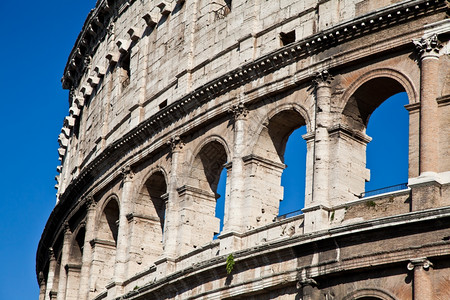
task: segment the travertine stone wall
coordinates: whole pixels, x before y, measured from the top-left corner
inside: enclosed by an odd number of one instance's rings
[[[341,0],[274,1],[258,0],[199,0],[173,1],[100,0],[88,17],[68,59],[63,78],[63,87],[70,90],[69,111],[59,137],[61,165],[57,169],[57,202],[38,245],[37,268],[41,299],[232,299],[364,299],[445,299],[449,297],[444,278],[448,277],[450,198],[450,110],[450,51],[447,1]],[[365,184],[372,176],[366,166],[366,148],[371,139],[365,132],[371,115],[389,96],[406,91],[409,101],[409,180],[407,189],[361,199]],[[304,125],[307,150],[305,184],[305,203],[300,216],[279,216],[279,205],[283,198],[281,178],[285,166],[284,151],[291,132]],[[225,168],[227,175],[223,231],[215,214],[219,176]],[[227,275],[225,265],[230,253],[235,259],[234,269]]]

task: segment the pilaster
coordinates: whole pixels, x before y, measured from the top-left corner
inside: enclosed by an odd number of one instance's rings
[[[330,153],[329,129],[332,121],[331,110],[331,83],[333,78],[327,70],[323,70],[317,74],[314,81],[316,98],[315,131],[313,149],[314,153],[313,158],[313,170],[312,197],[309,203],[305,201],[305,208],[303,211],[305,214],[305,232],[310,232],[327,228],[329,223],[328,221],[329,201],[329,185]]]
[[[232,115],[234,128],[234,133],[233,152],[230,176],[229,178],[230,182],[230,199],[225,200],[224,232],[235,232],[242,233],[245,229],[245,221],[243,218],[242,213],[245,208],[244,203],[244,197],[243,193],[244,187],[244,172],[243,167],[244,163],[242,157],[245,146],[245,133],[247,110],[243,103],[239,103],[230,107],[229,111]]]
[[[68,223],[66,222],[64,225],[64,235],[62,251],[61,258],[61,262],[59,274],[59,282],[57,296],[57,300],[65,300],[66,298],[67,275],[66,268],[65,268],[69,261],[70,247],[72,237],[72,233]]]
[[[122,293],[122,285],[127,275],[128,240],[129,242],[128,235],[129,232],[127,216],[130,212],[130,208],[131,196],[133,181],[134,174],[130,167],[127,166],[122,169],[123,182],[122,180],[122,193],[120,201],[119,226],[118,231],[116,254],[114,274],[114,282],[116,286],[116,289],[113,289],[118,293]]]
[[[437,172],[438,160],[439,123],[438,116],[438,105],[436,100],[438,91],[437,86],[437,78],[439,74],[439,51],[442,46],[438,40],[436,33],[432,36],[413,41],[420,58],[420,133],[419,156],[419,167],[420,175],[426,174],[430,172]]]
[[[50,247],[48,251],[49,253],[49,268],[47,276],[46,289],[45,297],[44,298],[45,300],[49,300],[54,299],[50,297],[50,296],[52,292],[57,292],[54,290],[55,286],[54,282],[55,278],[56,266],[57,266],[56,259],[54,253],[53,248]]]
[[[413,41],[419,56],[420,62],[420,105],[419,138],[419,177],[409,179],[409,185],[412,190],[412,210],[414,211],[439,206],[440,190],[440,186],[438,178],[439,154],[439,123],[438,104],[436,100],[438,95],[437,77],[439,76],[439,52],[442,47],[438,39],[436,34]]]
[[[177,189],[178,179],[180,175],[178,171],[180,157],[184,144],[182,140],[179,136],[174,136],[166,143],[170,146],[171,162],[171,167],[167,193],[166,208],[166,215],[164,229],[164,253],[166,257],[175,258],[178,253],[177,241],[179,217],[178,215],[179,207],[179,202]]]
[[[96,202],[92,196],[87,196],[85,200],[86,202],[87,210],[85,230],[85,238],[83,248],[82,264],[80,274],[80,285],[78,299],[82,300],[89,299],[89,294],[92,288],[89,281],[90,276],[91,264],[93,257],[92,249],[90,241],[94,239],[95,235],[95,220]]]
[[[433,264],[426,258],[416,258],[418,259],[413,259],[408,263],[407,268],[408,270],[413,272],[413,300],[423,300],[421,299],[434,300],[434,292],[430,274],[432,271]]]

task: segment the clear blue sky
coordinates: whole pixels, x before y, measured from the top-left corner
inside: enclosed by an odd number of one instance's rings
[[[46,221],[55,203],[54,177],[58,163],[57,139],[64,118],[68,113],[68,92],[61,88],[60,79],[68,56],[89,11],[95,4],[95,0],[82,0],[10,1],[0,0],[0,55],[2,62],[0,73],[0,122],[2,171],[0,181],[2,194],[0,200],[0,261],[2,269],[0,276],[0,299],[38,299],[39,292],[35,274],[35,255],[38,243]],[[298,142],[298,146],[288,146],[286,156],[287,172],[302,168],[305,153],[294,149],[304,148],[299,133],[290,137],[289,144]],[[286,182],[286,199],[281,209],[284,213],[299,208],[300,199],[289,191],[302,190],[303,175],[297,173],[289,176],[293,182],[290,186]],[[406,170],[404,166],[398,167],[399,158],[395,153],[397,148],[401,150],[404,145],[400,147],[380,147],[373,151],[386,151],[395,163],[392,168]],[[406,181],[406,174],[391,178],[386,182],[379,182],[377,187]],[[387,116],[380,117],[382,125],[388,119],[391,127],[393,121],[401,122],[404,118],[391,118],[392,110],[387,109]]]

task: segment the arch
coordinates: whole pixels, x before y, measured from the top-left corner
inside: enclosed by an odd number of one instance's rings
[[[291,103],[279,106],[268,112],[265,120],[261,125],[255,142],[252,148],[252,154],[244,159],[247,171],[254,173],[251,177],[245,179],[247,188],[245,192],[245,199],[253,199],[251,204],[254,215],[257,211],[257,217],[252,226],[256,227],[270,223],[279,213],[279,205],[284,196],[284,191],[281,185],[281,177],[285,168],[286,168],[284,155],[288,139],[295,130],[303,126],[311,128],[308,115],[303,107],[297,104]],[[302,178],[298,180],[306,180],[306,178]]]
[[[394,69],[386,68],[376,69],[366,73],[351,84],[349,88],[344,93],[342,97],[343,106],[342,110],[343,122],[349,127],[359,131],[364,130],[368,123],[370,116],[377,107],[388,98],[393,95],[403,91],[407,93],[410,104],[418,102],[418,95],[411,80],[404,74]],[[387,89],[378,89],[377,93],[373,93],[374,88],[382,85]]]
[[[370,181],[370,171],[367,167],[367,157],[366,153],[367,145],[372,139],[366,135],[366,131],[370,118],[374,111],[378,109],[380,105],[392,96],[402,92],[406,92],[409,98],[409,103],[417,103],[417,93],[411,80],[404,74],[395,69],[387,68],[380,68],[368,72],[360,77],[352,83],[342,97],[343,101],[343,107],[337,132],[351,132],[344,138],[337,134],[332,134],[333,144],[337,145],[337,152],[331,155],[336,159],[341,159],[339,170],[341,174],[346,174],[339,179],[334,179],[331,185],[340,186],[337,190],[342,192],[338,198],[349,200],[355,199],[355,195],[361,197],[365,191],[366,182]],[[395,132],[391,130],[385,133]],[[373,155],[368,159],[374,159]]]
[[[137,196],[135,197],[133,215],[133,221],[130,228],[131,232],[130,239],[130,255],[134,257],[133,261],[137,263],[135,268],[139,269],[155,262],[163,253],[163,235],[165,230],[166,208],[166,202],[168,198],[167,189],[167,178],[166,173],[161,167],[155,167],[149,171],[139,187]]]
[[[398,300],[388,292],[384,290],[377,288],[364,288],[350,293],[343,298],[343,300]]]
[[[120,209],[119,199],[116,194],[112,194],[106,198],[100,208],[100,212],[96,221],[96,237],[91,243],[92,249],[93,247],[92,253],[91,276],[97,279],[93,280],[96,284],[92,288],[98,292],[104,289],[105,285],[113,278],[114,270],[118,233],[118,225]]]
[[[120,207],[119,201],[117,196],[114,194],[109,196],[103,204],[101,208],[101,212],[100,216],[97,221],[97,239],[98,239],[110,242],[114,242],[115,246],[117,244],[118,224]]]
[[[65,267],[67,275],[66,291],[65,294],[67,299],[71,299],[75,300],[78,298],[78,294],[80,282],[80,275],[82,264],[83,250],[84,246],[85,234],[85,228],[84,224],[80,225],[73,234],[69,256],[68,264]]]
[[[82,260],[83,251],[85,236],[85,226],[81,224],[76,230],[73,235],[73,239],[72,239],[69,258],[69,262],[73,264],[81,264]]]
[[[181,203],[186,203],[185,207],[181,208],[180,216],[185,219],[185,226],[178,232],[178,239],[181,240],[188,238],[183,244],[195,247],[205,244],[211,241],[215,234],[219,233],[220,229],[220,219],[215,217],[216,201],[219,196],[217,193],[217,189],[221,173],[229,158],[229,151],[224,140],[217,136],[211,136],[207,138],[198,146],[187,173],[187,185],[178,189]]]
[[[226,143],[225,139],[218,135],[210,135],[202,140],[199,145],[195,147],[193,152],[194,154],[191,159],[190,164],[192,167],[192,164],[204,146],[212,142],[216,142],[220,144],[224,149],[226,154],[227,160],[228,162],[231,156],[231,152],[227,142]]]
[[[308,132],[310,129],[310,122],[305,117],[307,115],[305,110],[299,105],[291,104],[287,104],[276,108],[269,112],[265,121],[261,125],[258,131],[257,138],[252,153],[256,155],[261,156],[273,161],[280,163],[284,163],[284,152],[287,141],[292,132],[296,129],[306,125]]]
[[[225,163],[229,161],[230,153],[227,143],[220,137],[215,135],[207,138],[198,146],[194,152],[195,154],[191,162],[188,179],[189,185],[196,187],[208,193],[216,194],[217,186],[221,172]]]

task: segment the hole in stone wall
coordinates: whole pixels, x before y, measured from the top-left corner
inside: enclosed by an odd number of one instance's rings
[[[286,33],[282,32],[280,34],[281,45],[284,46],[288,45],[295,42],[296,37],[295,32],[295,30],[293,30],[291,31]]]
[[[162,101],[159,105],[159,109],[161,109],[167,106],[167,100]]]
[[[216,193],[218,197],[216,201],[215,216],[215,217],[220,219],[220,226],[219,233],[215,234],[213,239],[217,239],[218,235],[222,232],[224,221],[225,198],[226,192],[227,171],[226,168],[223,168],[220,174],[220,178],[218,184]]]
[[[284,188],[284,192],[283,199],[280,203],[279,210],[279,215],[282,215],[296,211],[304,208],[305,194],[306,162],[306,142],[302,137],[302,135],[306,134],[306,127],[304,126],[293,131],[293,132],[289,137],[286,146],[284,156],[284,163],[288,166],[283,172],[281,179],[281,184]]]
[[[130,65],[130,52],[127,52],[122,58],[120,64],[120,68],[119,73],[120,71],[119,77],[120,75],[120,80],[122,87],[122,88],[126,88],[130,83],[131,72]]]
[[[371,173],[371,180],[365,183],[365,190],[368,191],[403,183],[408,181],[408,136],[409,116],[408,112],[404,107],[408,102],[408,98],[406,92],[401,92],[390,97],[385,101],[371,114],[367,129],[367,134],[372,137],[372,141],[368,144],[366,153],[367,157],[367,167]]]

